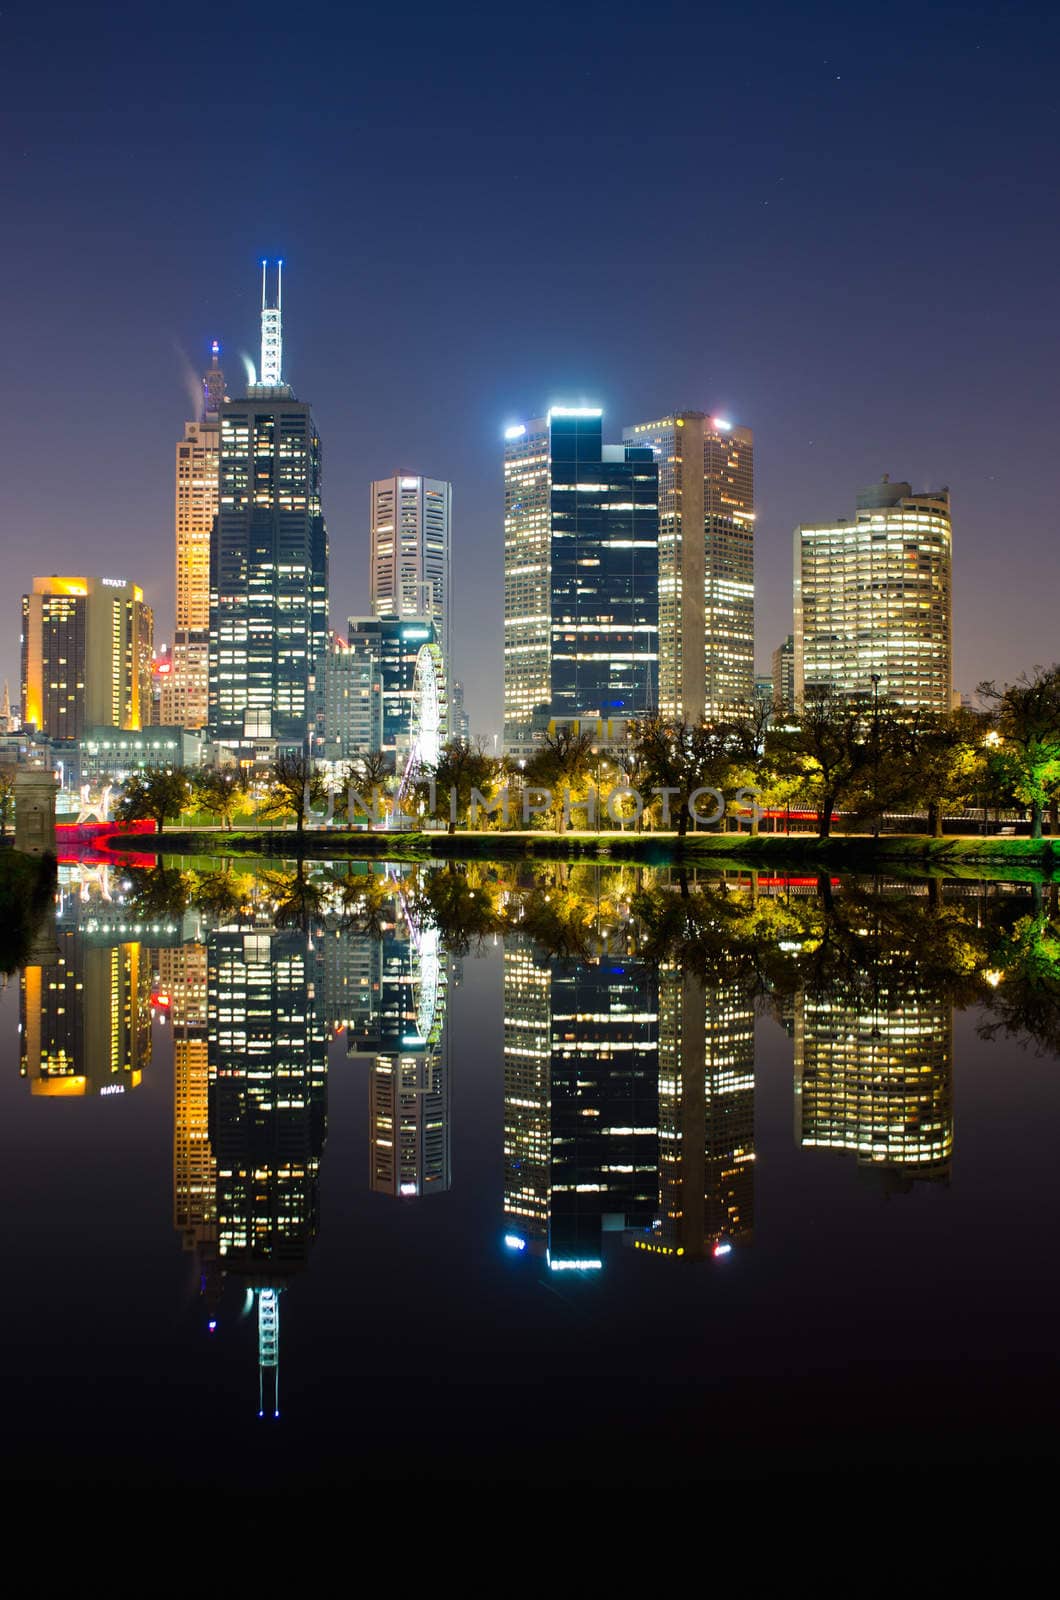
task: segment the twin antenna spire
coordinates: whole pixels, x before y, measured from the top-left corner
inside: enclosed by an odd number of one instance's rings
[[[282,370],[282,258],[276,261],[275,292],[274,301],[271,305],[268,290],[268,260],[262,259],[261,356],[259,374],[260,385],[268,387],[279,387],[283,385]]]

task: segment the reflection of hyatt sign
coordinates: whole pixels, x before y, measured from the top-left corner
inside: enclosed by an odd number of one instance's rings
[[[101,585],[114,588],[122,588],[126,586],[128,581],[123,578],[121,579],[107,578],[101,578]]]

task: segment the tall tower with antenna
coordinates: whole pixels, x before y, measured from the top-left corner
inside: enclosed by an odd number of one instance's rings
[[[261,261],[261,364],[258,381],[249,383],[244,399],[228,399],[220,419],[219,501],[210,547],[209,726],[214,743],[245,768],[270,759],[275,750],[302,751],[309,741],[310,690],[314,672],[327,650],[328,596],[328,542],[321,506],[321,443],[308,403],[298,400],[282,373],[282,262]]]

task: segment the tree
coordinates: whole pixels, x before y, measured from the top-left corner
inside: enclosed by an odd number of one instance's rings
[[[244,798],[234,774],[215,768],[205,768],[195,774],[191,781],[191,790],[196,804],[204,811],[217,817],[225,829],[230,830],[235,812],[243,802]]]
[[[165,820],[178,817],[187,807],[190,797],[190,784],[187,772],[182,768],[173,769],[151,768],[130,775],[125,781],[115,811],[116,819],[124,823],[145,819],[154,820],[159,836],[163,833]]]
[[[1060,665],[1054,664],[1049,668],[1035,667],[1032,674],[1024,673],[1015,683],[999,688],[993,680],[982,682],[976,690],[980,697],[994,707],[994,724],[1002,744],[999,754],[1014,793],[1031,811],[1031,838],[1041,839],[1043,810],[1060,790]]]
[[[819,837],[830,837],[833,812],[838,804],[858,786],[873,763],[875,750],[871,732],[871,714],[863,702],[845,699],[826,687],[807,690],[801,711],[786,726],[772,729],[766,740],[767,755],[780,773],[799,777],[801,790],[816,810]]]
[[[782,711],[781,703],[755,697],[750,704],[737,707],[729,720],[734,733],[743,767],[734,765],[730,778],[737,788],[758,790],[760,798],[771,777],[766,768],[764,757],[766,735],[773,722]],[[750,831],[755,836],[759,830],[759,814],[756,803],[751,806]]]
[[[382,798],[385,794],[394,776],[394,758],[379,750],[365,753],[351,760],[346,767],[344,777],[344,792],[347,811],[351,821],[350,802],[351,792],[370,805],[372,817],[378,817]]]
[[[548,790],[552,798],[550,806],[557,834],[563,831],[566,794],[586,784],[592,772],[594,760],[594,745],[591,735],[576,732],[569,725],[560,725],[553,734],[547,734],[542,744],[527,761],[522,773],[526,785]]]
[[[983,758],[979,747],[982,733],[981,721],[965,709],[940,713],[923,710],[904,717],[891,713],[885,725],[883,743],[887,794],[917,807],[924,804],[927,814],[927,831],[935,838],[941,837],[944,810],[964,805],[983,785]]]
[[[302,835],[307,809],[324,801],[327,791],[324,777],[303,753],[279,753],[270,770],[265,795],[259,806],[260,814],[268,819],[294,814],[297,834]]]
[[[669,791],[666,808],[672,810],[671,801],[676,801],[678,808],[676,823],[678,836],[683,839],[687,832],[694,797],[700,789],[714,789],[723,795],[742,763],[748,762],[756,753],[749,725],[733,720],[702,721],[694,724],[652,718],[636,724],[632,734],[633,747],[639,760],[644,782],[653,789]]]
[[[447,833],[455,834],[457,817],[469,813],[473,789],[484,795],[498,774],[499,763],[487,754],[481,743],[456,738],[447,742],[440,751],[438,761],[425,769],[417,784],[418,791],[428,795],[433,787],[434,802],[443,807],[448,817]]]

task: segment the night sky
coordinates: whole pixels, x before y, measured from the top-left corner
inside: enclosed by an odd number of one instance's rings
[[[6,401],[0,439],[1,675],[18,684],[18,597],[35,572],[84,571],[142,581],[156,609],[156,638],[172,638],[173,453],[211,337],[222,339],[230,382],[241,383],[241,351],[257,359],[260,256],[285,257],[285,377],[313,406],[324,444],[325,506],[332,548],[332,626],[367,606],[368,482],[400,468],[454,481],[456,673],[465,677],[475,731],[499,728],[502,566],[501,438],[505,423],[562,401],[602,404],[607,434],[677,406],[723,414],[756,430],[759,670],[791,625],[791,530],[795,522],[851,514],[856,489],[886,471],[923,489],[949,483],[954,501],[956,688],[1060,656],[1056,616],[1059,17],[1043,6],[628,4],[552,6],[165,5],[7,5],[0,13],[0,273]]]

